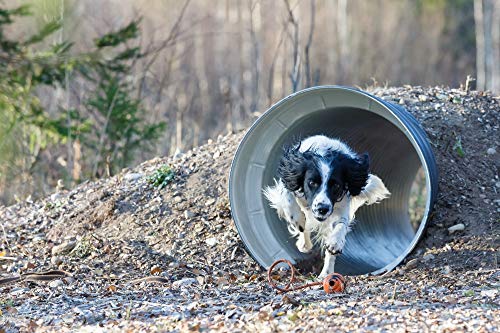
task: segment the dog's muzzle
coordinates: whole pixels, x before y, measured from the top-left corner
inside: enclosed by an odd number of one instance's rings
[[[331,214],[333,210],[332,206],[331,205],[323,204],[319,204],[315,207],[314,207],[312,211],[314,216],[318,221],[322,222],[326,220]]]

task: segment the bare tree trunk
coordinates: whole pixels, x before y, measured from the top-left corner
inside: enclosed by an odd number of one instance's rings
[[[231,104],[231,91],[229,87],[229,83],[228,82],[228,87],[226,88],[222,91],[223,97],[225,101],[224,106],[225,112],[227,116],[226,129],[226,134],[230,134],[234,133],[234,125],[233,125],[235,122],[233,112],[233,108]]]
[[[288,78],[287,80],[288,66],[288,57],[286,54],[281,57],[282,58],[281,71],[281,93],[280,97],[284,97],[285,96],[289,93],[289,89],[287,87]],[[288,48],[288,39],[284,39],[284,51],[285,53]]]
[[[193,133],[193,139],[192,143],[193,147],[195,147],[199,146],[199,139],[200,131],[200,127],[199,123],[195,121],[193,125],[194,126]]]
[[[500,13],[500,0],[474,0],[474,11],[476,42],[476,56],[477,90],[486,90],[499,91],[500,69],[498,62],[500,61],[499,51],[500,21],[499,17]]]
[[[259,99],[259,91],[260,69],[260,48],[259,41],[257,37],[255,22],[254,17],[255,13],[255,9],[258,3],[259,2],[250,1],[249,5],[250,17],[250,32],[252,47],[252,53],[251,62],[253,71],[252,86],[252,99],[250,107],[250,112],[252,113],[256,111],[258,107]]]
[[[237,77],[238,93],[240,100],[241,107],[240,111],[242,114],[242,118],[247,117],[250,113],[249,109],[246,106],[245,100],[246,96],[245,81],[244,79],[245,65],[244,40],[244,33],[246,29],[243,13],[243,7],[241,1],[237,1],[238,32],[237,37],[238,59],[238,70]]]
[[[485,89],[490,90],[492,89],[493,77],[494,76],[493,69],[493,45],[492,34],[493,30],[492,23],[492,18],[493,14],[496,0],[483,0],[483,29],[484,37],[485,77]]]
[[[176,152],[182,152],[182,109],[178,106],[176,114]]]
[[[81,178],[81,173],[82,169],[81,164],[81,146],[80,142],[77,138],[73,143],[74,158],[73,162],[72,173],[73,181],[79,182]]]
[[[64,73],[65,76],[64,81],[64,92],[60,92],[65,95],[65,99],[64,106],[67,111],[66,119],[68,130],[68,134],[66,146],[67,154],[67,164],[68,174],[72,174],[74,161],[73,160],[73,146],[71,129],[72,121],[70,115],[70,101],[69,78],[69,74],[67,69]],[[60,1],[60,15],[59,19],[62,24],[58,38],[58,43],[62,44],[64,41],[65,36],[64,36],[65,2],[64,0]],[[72,181],[77,181],[77,179],[72,179]],[[61,87],[57,89],[62,89]]]
[[[285,30],[287,29],[287,23],[285,23],[282,31],[277,45],[275,49],[271,63],[269,67],[268,83],[267,88],[267,104],[270,105],[273,103],[273,98],[275,86],[275,69],[277,62],[279,58],[279,52],[283,43],[285,34]]]
[[[259,39],[261,43],[261,76],[261,90],[265,86],[265,94],[267,98],[267,104],[269,104],[269,96],[273,94],[269,90],[274,84],[274,73],[275,53],[273,53],[275,50],[276,39],[279,37],[277,32],[279,28],[277,24],[277,20],[275,19],[276,13],[276,1],[264,2],[266,3],[261,2],[260,7],[260,16],[261,28],[259,32]]]
[[[491,23],[492,31],[492,79],[491,90],[496,93],[500,95],[500,0],[494,0],[492,14],[492,25]]]
[[[349,68],[349,57],[350,53],[349,48],[348,14],[347,7],[347,0],[338,0],[337,5],[337,28],[339,43],[339,76],[342,81],[346,79]]]
[[[306,87],[311,87],[313,83],[310,60],[310,49],[312,44],[314,32],[315,24],[316,2],[315,0],[311,0],[310,3],[311,4],[310,11],[311,16],[310,21],[310,25],[308,37],[306,45],[304,50],[305,54],[305,69],[306,83]]]
[[[211,102],[208,89],[209,83],[208,72],[206,68],[206,64],[205,57],[207,56],[205,50],[205,43],[204,39],[208,37],[202,35],[203,31],[209,28],[208,22],[203,22],[199,29],[200,36],[195,39],[194,55],[195,59],[194,62],[195,66],[194,70],[196,73],[196,82],[197,80],[199,90],[198,95],[199,96],[195,114],[193,115],[198,126],[198,130],[193,134],[197,136],[193,139],[193,145],[200,142],[200,139],[206,134],[205,121],[206,114],[210,113],[210,108]]]
[[[187,102],[185,93],[182,93],[177,97],[176,102],[176,141],[175,139],[176,145],[176,153],[184,151],[183,150],[183,114],[186,109]]]
[[[474,12],[475,24],[476,46],[476,62],[477,90],[485,90],[485,80],[486,73],[485,62],[484,27],[483,4],[483,0],[474,0]]]
[[[293,52],[293,64],[290,75],[290,79],[292,84],[292,92],[296,92],[300,87],[300,75],[301,59],[299,47],[300,43],[299,38],[300,38],[299,29],[300,28],[299,23],[293,12],[293,9],[290,4],[289,0],[284,0],[287,9],[288,15],[288,19],[292,26],[292,33],[289,37],[292,42]]]

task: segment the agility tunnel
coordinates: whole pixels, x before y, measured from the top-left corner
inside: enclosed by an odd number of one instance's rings
[[[265,186],[272,185],[284,147],[311,135],[322,134],[341,139],[359,153],[368,152],[370,156],[371,172],[381,177],[392,195],[381,203],[363,207],[356,213],[356,223],[348,236],[343,252],[336,260],[336,272],[349,275],[382,274],[393,269],[413,250],[423,233],[437,194],[438,177],[434,155],[424,131],[416,119],[401,106],[385,101],[366,92],[352,88],[336,86],[321,86],[303,90],[288,96],[271,107],[251,126],[242,140],[234,156],[229,177],[229,194],[232,213],[235,224],[248,253],[263,267],[268,268],[275,260],[285,258],[309,271],[322,266],[318,247],[310,254],[300,253],[295,246],[295,241],[287,231],[286,222],[279,219],[274,209],[270,208],[262,192]]]

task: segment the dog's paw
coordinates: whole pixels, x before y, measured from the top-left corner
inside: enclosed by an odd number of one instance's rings
[[[326,251],[327,251],[332,255],[340,255],[345,244],[345,238],[332,237],[332,238],[326,245]]]
[[[306,239],[308,238],[302,233],[301,233],[296,243],[296,246],[299,251],[303,253],[308,253],[312,251],[313,245],[310,239]]]
[[[326,250],[332,255],[338,255],[342,254],[342,248],[340,248],[335,244],[333,245],[327,246]]]

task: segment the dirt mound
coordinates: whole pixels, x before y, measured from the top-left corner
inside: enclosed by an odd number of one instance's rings
[[[61,191],[37,202],[27,202],[0,209],[4,237],[0,238],[0,248],[4,249],[0,272],[4,276],[30,271],[59,268],[72,273],[73,277],[55,285],[31,284],[0,286],[3,299],[0,309],[10,317],[0,317],[0,325],[15,330],[31,325],[46,330],[99,323],[111,327],[145,327],[157,316],[165,329],[189,328],[195,318],[193,327],[257,329],[272,319],[284,330],[293,327],[294,316],[315,318],[317,325],[325,325],[315,314],[330,310],[333,300],[314,291],[301,293],[312,310],[302,313],[305,304],[275,297],[265,282],[261,269],[245,252],[231,219],[227,191],[227,177],[232,157],[243,133],[219,138],[179,156],[151,160],[108,179],[84,183],[71,191]],[[436,88],[405,87],[373,90],[374,94],[404,106],[420,121],[427,133],[435,152],[440,174],[440,193],[425,236],[406,264],[384,280],[366,277],[352,278],[352,289],[341,302],[349,305],[344,310],[345,329],[370,327],[370,316],[385,315],[388,296],[423,306],[432,302],[436,308],[447,308],[449,302],[460,305],[459,299],[470,289],[478,300],[485,298],[498,306],[498,293],[482,293],[483,286],[476,281],[499,281],[496,251],[498,247],[500,201],[499,156],[499,98],[486,93]],[[160,274],[173,284],[167,288],[143,284],[136,288],[127,287],[129,280],[151,274]],[[483,311],[462,306],[460,311],[469,313],[457,321],[456,314],[441,314],[456,325],[477,317],[481,326],[489,321]],[[163,189],[151,183],[148,179],[164,165],[170,166],[176,176]],[[366,314],[366,320],[358,313],[367,299],[381,297]],[[462,281],[456,272],[475,272],[476,282]],[[447,228],[462,223],[465,230],[451,233]],[[421,292],[434,288],[432,300]],[[408,320],[419,327],[414,315],[408,314]],[[240,327],[240,323],[252,323],[248,328]],[[392,292],[396,283],[403,290]],[[361,321],[349,320],[350,313]],[[123,318],[139,321],[123,323]],[[413,282],[427,280],[423,286]],[[401,305],[391,303],[397,310]],[[391,316],[403,315],[396,311]]]

